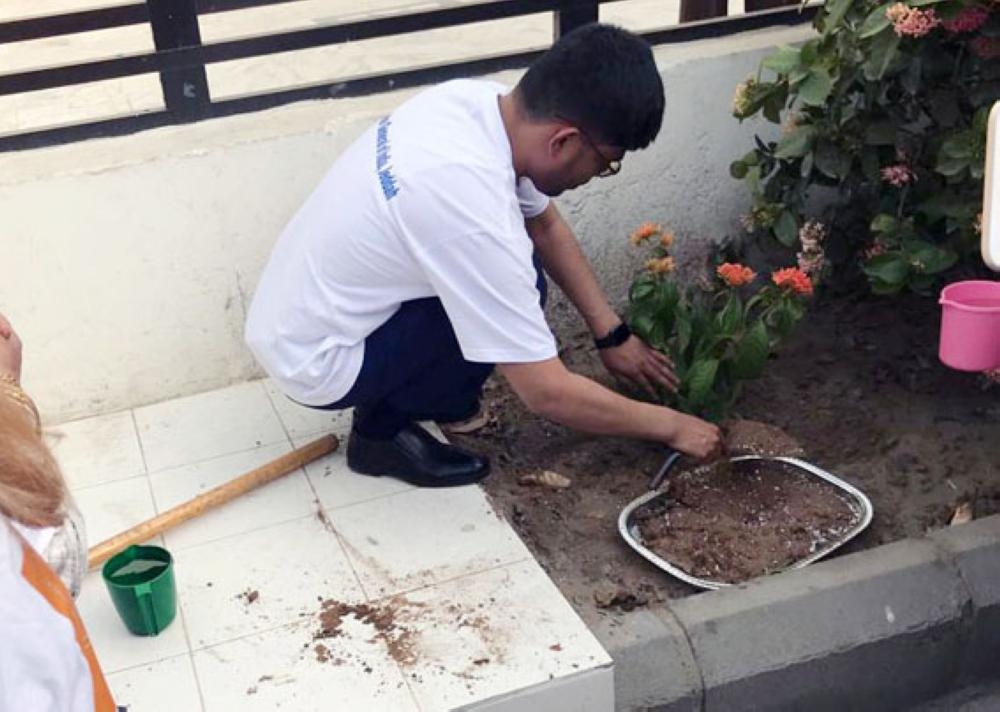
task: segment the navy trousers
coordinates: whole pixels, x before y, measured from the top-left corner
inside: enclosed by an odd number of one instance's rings
[[[478,409],[482,387],[494,368],[494,364],[470,362],[463,358],[455,333],[440,300],[433,297],[404,302],[397,312],[366,339],[363,365],[355,384],[342,399],[320,408],[330,410],[355,407],[354,427],[364,436],[376,439],[390,438],[409,423],[418,420],[456,421],[473,416]],[[540,304],[544,307],[547,297],[547,280],[536,254],[535,261]]]

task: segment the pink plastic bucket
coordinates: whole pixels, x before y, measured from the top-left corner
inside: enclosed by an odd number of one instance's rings
[[[964,371],[982,371],[1000,368],[1000,282],[988,281],[965,281],[948,285],[942,290],[939,302],[943,307],[939,351],[939,358],[947,366]]]

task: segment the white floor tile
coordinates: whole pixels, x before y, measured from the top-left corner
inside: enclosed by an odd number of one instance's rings
[[[72,495],[84,518],[87,532],[88,546],[92,546],[156,515],[154,504],[147,475],[143,475],[129,479],[111,482],[73,491]]]
[[[341,438],[338,450],[305,466],[305,470],[323,506],[330,510],[414,489],[411,485],[394,478],[359,475],[350,471],[347,465],[346,454],[347,440],[346,436]],[[295,446],[300,447],[308,442],[312,437],[294,439]]]
[[[363,600],[363,593],[335,535],[314,515],[303,519],[284,523],[176,552],[176,578],[192,646],[197,649],[290,623],[317,609],[318,600],[332,598],[353,603]]]
[[[614,672],[612,667],[607,666],[548,682],[480,703],[474,703],[462,708],[462,712],[610,712],[615,711],[614,692]]]
[[[145,468],[131,411],[118,413],[65,423],[47,428],[45,432],[46,440],[59,463],[70,488],[86,487],[136,476],[145,473]]]
[[[315,498],[303,472],[297,470],[166,532],[164,537],[170,550],[178,550],[217,539],[305,516],[316,511]],[[286,443],[278,443],[245,452],[204,461],[191,465],[159,471],[149,477],[158,511],[163,512],[211,489],[234,479],[290,451],[292,447]]]
[[[185,465],[220,456],[244,451],[256,447],[288,441],[261,382],[253,382],[135,409],[139,435],[149,472]]]
[[[473,486],[443,489],[418,489],[339,509],[328,510],[328,515],[338,533],[368,595],[377,598],[532,557],[530,553],[506,523],[497,516],[480,488]]]
[[[85,577],[80,595],[76,604],[103,670],[107,674],[179,655],[189,651],[180,615],[159,635],[152,637],[136,636],[129,632],[117,614],[99,571],[93,571]]]
[[[346,445],[346,437],[349,433],[352,409],[337,411],[327,411],[310,408],[300,405],[286,397],[271,380],[268,379],[262,382],[277,411],[279,417],[292,439],[313,439],[304,437],[326,433],[338,434]]]
[[[271,712],[278,709],[302,712],[418,712],[417,708],[399,670],[386,652],[382,641],[372,638],[371,631],[354,630],[363,626],[348,618],[344,623],[345,635],[313,642],[314,622],[306,621],[197,651],[194,660],[201,686],[206,712]],[[321,663],[315,650],[317,642],[328,650],[329,659]]]
[[[200,712],[202,707],[191,656],[187,654],[107,675],[113,698],[118,706],[125,707],[131,712]]]
[[[422,710],[448,710],[572,676],[596,668],[612,666],[610,658],[535,561],[528,561],[462,578],[405,595],[408,613],[395,616],[399,627],[413,631],[414,664],[403,670]],[[600,680],[577,678],[582,690],[604,690],[598,700],[613,699],[613,680],[610,675]],[[552,712],[562,710],[610,712],[611,707],[546,706],[525,705],[521,707],[503,707],[497,709]],[[575,693],[571,699],[583,699]]]

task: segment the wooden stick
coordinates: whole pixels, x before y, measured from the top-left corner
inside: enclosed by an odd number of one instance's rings
[[[335,435],[327,435],[254,469],[231,481],[216,487],[153,518],[145,521],[92,547],[88,553],[88,568],[94,569],[112,556],[131,545],[145,541],[187,521],[295,470],[312,461],[335,451],[340,444]]]

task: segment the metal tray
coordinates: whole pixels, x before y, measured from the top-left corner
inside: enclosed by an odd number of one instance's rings
[[[870,524],[874,511],[869,498],[860,490],[830,473],[810,463],[791,457],[768,457],[748,455],[732,458],[733,462],[753,460],[764,461],[778,461],[794,467],[808,475],[820,478],[841,490],[847,497],[848,503],[856,517],[855,524],[836,540],[779,571],[784,571],[802,568],[826,556],[856,536]],[[637,498],[624,508],[620,515],[618,524],[621,535],[634,550],[654,565],[677,578],[699,588],[713,590],[729,587],[737,584],[700,578],[691,575],[658,556],[644,545],[637,526],[633,520],[634,513],[649,502],[666,494],[656,489]]]

